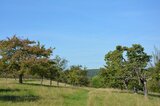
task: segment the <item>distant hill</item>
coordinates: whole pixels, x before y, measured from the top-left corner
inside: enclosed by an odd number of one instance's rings
[[[101,69],[87,69],[87,76],[90,77],[96,76],[100,70]]]

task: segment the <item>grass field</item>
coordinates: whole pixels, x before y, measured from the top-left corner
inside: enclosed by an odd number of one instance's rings
[[[53,87],[48,86],[49,82],[48,80],[44,81],[45,85],[41,86],[39,83],[41,82],[39,81],[33,80],[25,81],[25,84],[18,84],[17,81],[10,79],[6,80],[2,79],[0,79],[0,106],[160,106],[160,99],[159,95],[151,95],[147,98],[146,99],[143,95],[130,93],[123,92],[119,90],[111,89],[104,89],[86,88],[82,88],[72,87],[68,85],[64,88],[64,84],[60,84],[60,87],[52,86]],[[56,83],[53,84],[56,85]]]

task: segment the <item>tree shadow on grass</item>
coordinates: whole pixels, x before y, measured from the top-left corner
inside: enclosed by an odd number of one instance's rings
[[[0,92],[19,92],[20,90],[21,89],[16,89],[4,88],[0,88]]]
[[[49,86],[51,85],[46,85],[42,84],[41,86],[41,84],[33,83],[24,83],[22,84],[26,85],[39,86],[48,87],[61,88],[76,88],[74,87],[73,87],[69,86],[71,87],[65,86],[57,86],[53,85]]]
[[[150,97],[153,97],[160,98],[160,94],[158,93],[148,93],[149,98]],[[122,93],[135,94],[134,92],[130,91],[111,91],[114,93]],[[136,94],[143,95],[145,94],[141,91]]]
[[[125,94],[126,93],[131,94],[135,94],[131,91],[122,90],[120,91],[112,91],[112,93],[124,93]]]
[[[35,101],[39,99],[39,96],[31,95],[15,96],[16,95],[0,95],[0,101],[5,101],[18,102],[28,102]]]
[[[40,85],[42,84],[32,83],[24,83],[22,84],[27,85],[38,86],[51,87],[57,87],[55,86],[51,85],[53,86],[47,85],[42,85],[44,84]]]
[[[5,101],[18,102],[22,102],[35,101],[39,99],[40,99],[40,97],[33,94],[18,95],[11,94],[13,93],[11,92],[16,92],[17,94],[22,91],[26,91],[26,94],[28,90],[26,89],[18,89],[4,88],[0,88],[0,93],[3,93],[1,94],[0,95],[0,101]]]
[[[148,93],[148,96],[153,97],[160,98],[160,94],[158,93]],[[144,95],[144,93],[142,92],[140,92],[137,94]]]
[[[149,94],[149,96],[156,97],[160,98],[160,94]]]

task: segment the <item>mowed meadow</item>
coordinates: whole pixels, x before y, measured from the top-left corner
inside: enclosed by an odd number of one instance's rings
[[[14,79],[10,79],[4,80],[6,79],[0,79],[0,106],[160,106],[160,98],[158,94],[150,94],[147,98],[145,97],[141,94],[135,94],[131,92],[127,92],[119,90],[114,89],[102,88],[97,89],[95,88],[79,87],[75,87],[61,83],[59,87],[56,86],[56,82],[53,83],[53,86],[49,86],[49,81],[45,80],[43,85],[40,85],[40,81],[38,80],[26,80],[25,79],[24,84],[18,84]]]

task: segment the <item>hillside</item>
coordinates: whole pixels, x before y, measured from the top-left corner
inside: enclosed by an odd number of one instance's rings
[[[92,77],[97,75],[99,71],[99,69],[88,69],[87,71],[87,75],[88,77]]]
[[[60,84],[60,87],[52,86],[53,87],[48,86],[49,82],[50,81],[45,80],[44,85],[41,86],[39,81],[29,80],[30,81],[25,81],[25,84],[19,84],[14,80],[9,79],[8,81],[4,80],[5,79],[0,79],[0,106],[160,106],[160,99],[159,95],[152,94],[147,98],[146,98],[142,95],[139,94],[127,93],[124,91],[117,90],[113,89],[106,89],[84,88],[72,87],[68,85],[64,88],[64,84]],[[56,83],[53,84],[56,85]]]

